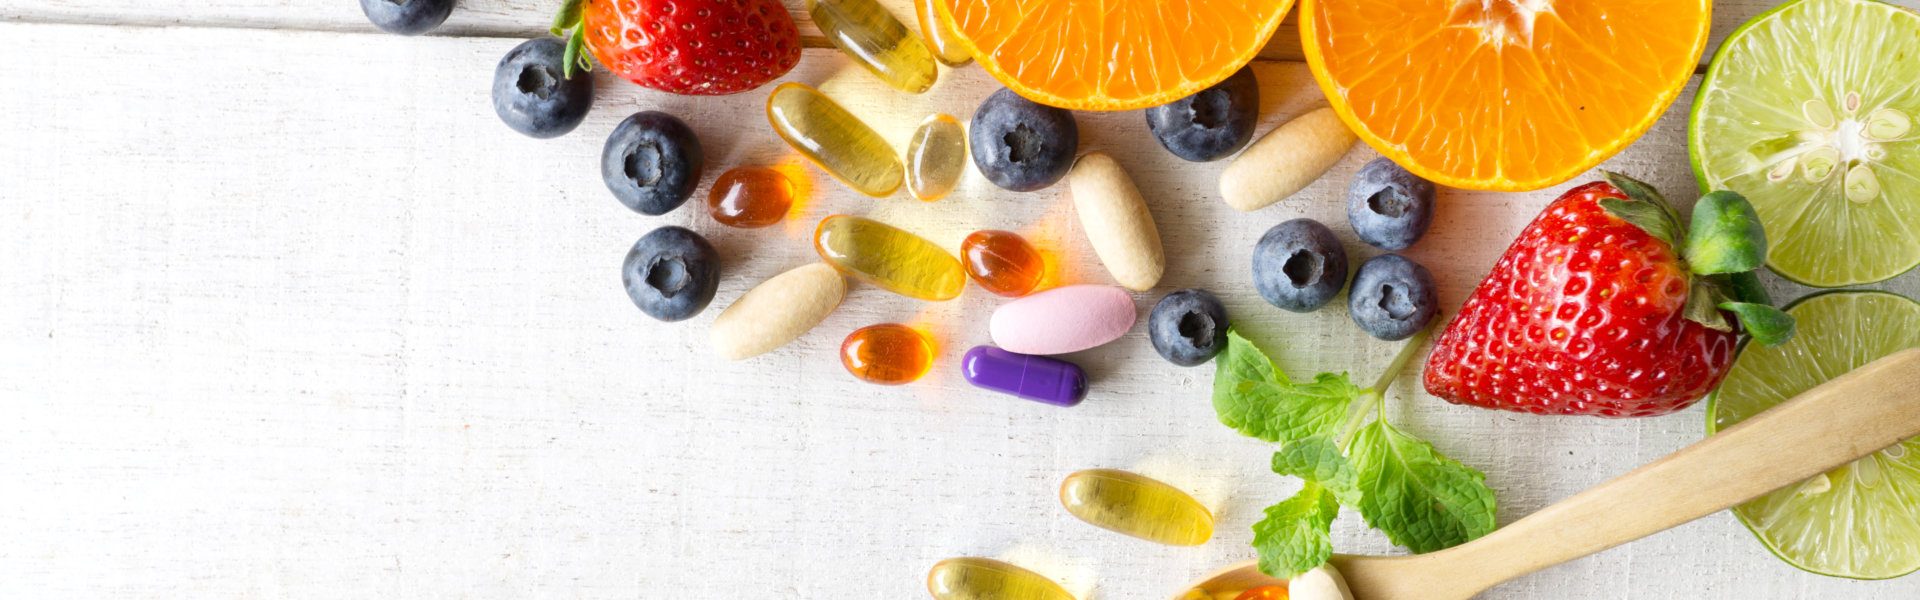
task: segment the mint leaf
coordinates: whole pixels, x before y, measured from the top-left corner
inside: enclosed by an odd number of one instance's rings
[[[1319,485],[1309,481],[1297,495],[1265,509],[1265,518],[1253,525],[1254,537],[1252,543],[1258,554],[1258,569],[1271,576],[1284,578],[1299,574],[1325,563],[1332,553],[1329,529],[1340,508],[1333,495]]]
[[[1289,443],[1273,455],[1271,469],[1279,474],[1295,476],[1325,488],[1343,505],[1358,506],[1361,499],[1357,473],[1336,444],[1328,438],[1316,436]]]
[[[1426,553],[1461,544],[1491,532],[1495,527],[1495,501],[1493,492],[1484,483],[1485,474],[1438,454],[1430,444],[1401,432],[1378,419],[1356,431],[1349,449],[1360,489],[1365,490],[1358,507],[1369,525],[1386,533],[1390,540],[1417,553]]]
[[[1362,392],[1343,374],[1322,373],[1311,382],[1294,383],[1274,367],[1266,355],[1236,332],[1229,330],[1227,346],[1216,359],[1216,373],[1212,400],[1220,422],[1245,435],[1267,441],[1284,443],[1316,436],[1332,436],[1345,419],[1347,409]]]

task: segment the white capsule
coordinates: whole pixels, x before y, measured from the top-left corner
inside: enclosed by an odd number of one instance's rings
[[[840,273],[825,263],[812,263],[784,272],[756,286],[724,310],[715,320],[710,331],[710,343],[720,357],[727,360],[741,360],[762,354],[789,343],[814,327],[836,308],[845,296],[846,284]]]
[[[1339,161],[1358,139],[1332,109],[1323,107],[1300,116],[1282,125],[1256,141],[1223,171],[1220,181],[1220,193],[1229,205],[1240,211],[1257,210],[1294,194],[1308,186]]]
[[[1155,224],[1140,192],[1116,161],[1105,153],[1093,152],[1081,157],[1069,173],[1069,188],[1084,231],[1097,256],[1121,286],[1137,291],[1148,290],[1155,286],[1164,273],[1165,263],[1162,245]]]

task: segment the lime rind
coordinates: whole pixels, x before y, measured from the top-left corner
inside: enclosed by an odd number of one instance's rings
[[[1694,104],[1689,127],[1690,154],[1703,190],[1729,189],[1747,195],[1761,216],[1773,243],[1769,264],[1779,275],[1809,286],[1834,287],[1882,281],[1920,265],[1920,127],[1912,123],[1920,114],[1920,13],[1871,0],[1797,0],[1750,20],[1727,39],[1711,64]]]
[[[1857,579],[1887,579],[1920,570],[1920,440],[1911,439],[1827,473],[1771,493],[1732,509],[1735,515],[1774,554],[1797,568],[1824,575]],[[1871,291],[1839,291],[1816,294],[1797,301],[1786,310],[1798,320],[1798,335],[1787,343],[1771,348],[1747,345],[1722,385],[1708,400],[1707,429],[1710,434],[1752,416],[1832,378],[1898,350],[1920,346],[1920,304],[1897,294]]]

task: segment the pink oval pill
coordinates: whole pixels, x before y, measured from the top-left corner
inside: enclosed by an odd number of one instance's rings
[[[1122,288],[1099,285],[1076,285],[1045,290],[1005,304],[995,310],[990,319],[990,334],[994,344],[1008,351],[1023,354],[1046,355],[1074,352],[1098,346],[1119,338],[1130,329],[1137,317],[1132,297]]]

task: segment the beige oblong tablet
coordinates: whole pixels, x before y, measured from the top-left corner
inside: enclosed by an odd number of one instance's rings
[[[1341,159],[1358,139],[1332,109],[1323,107],[1288,121],[1255,142],[1222,172],[1219,191],[1230,206],[1241,211],[1253,211],[1267,206],[1296,193],[1316,180]]]
[[[1092,152],[1079,158],[1069,174],[1069,185],[1075,208],[1087,237],[1097,256],[1121,286],[1136,291],[1148,290],[1157,284],[1164,272],[1165,264],[1162,246],[1154,223],[1141,194],[1122,168],[1114,159],[1104,153]]]
[[[710,332],[710,342],[717,354],[725,360],[741,360],[762,354],[787,344],[814,327],[836,308],[845,296],[846,284],[841,274],[826,263],[812,263],[784,272],[756,286],[727,308],[715,319]]]

